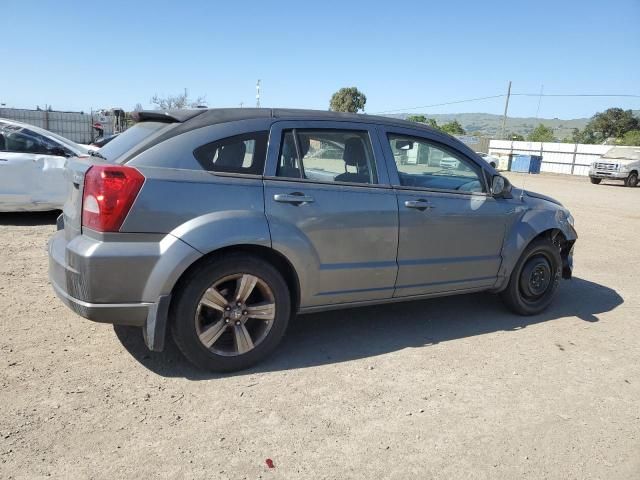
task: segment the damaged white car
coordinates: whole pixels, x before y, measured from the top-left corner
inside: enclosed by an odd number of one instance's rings
[[[68,157],[88,157],[92,148],[77,144],[52,132],[30,125],[6,119],[0,119],[0,212],[33,211],[44,211],[61,209],[66,197],[67,182],[64,177],[64,167]]]

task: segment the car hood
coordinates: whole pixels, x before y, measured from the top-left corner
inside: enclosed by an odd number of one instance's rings
[[[530,197],[547,201],[555,204],[563,207],[562,203],[555,199],[551,197],[538,193],[526,190],[522,190],[523,194],[526,196]]]

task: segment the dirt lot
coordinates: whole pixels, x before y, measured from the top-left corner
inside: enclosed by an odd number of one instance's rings
[[[640,479],[640,288],[639,263],[640,190],[610,185],[592,186],[584,179],[544,175],[526,177],[526,187],[559,198],[573,211],[580,237],[576,251],[574,280],[563,283],[554,306],[544,314],[526,319],[509,314],[494,296],[483,294],[299,317],[277,354],[253,370],[226,376],[204,374],[191,368],[171,346],[163,355],[146,352],[139,331],[83,321],[57,301],[47,281],[46,240],[54,230],[55,215],[0,215],[0,406],[0,478],[293,478],[536,478]],[[523,176],[510,175],[515,184],[522,184]],[[264,460],[272,459],[275,468],[268,468]]]

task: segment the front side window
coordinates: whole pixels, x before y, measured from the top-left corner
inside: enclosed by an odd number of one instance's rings
[[[11,125],[0,126],[0,151],[35,154],[52,155],[59,155],[64,148],[51,140],[28,129]]]
[[[265,161],[268,132],[253,132],[220,140],[201,146],[194,151],[194,156],[207,171],[262,175]]]
[[[397,168],[401,186],[455,191],[466,192],[483,192],[483,183],[480,176],[482,171],[468,159],[437,143],[422,139],[401,135],[389,134],[388,139]]]
[[[287,130],[283,134],[277,172],[277,176],[282,177],[306,179],[321,182],[340,182],[370,184],[375,184],[377,180],[373,152],[368,132],[364,131],[308,129]]]

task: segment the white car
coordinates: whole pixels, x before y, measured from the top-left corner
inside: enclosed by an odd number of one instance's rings
[[[66,197],[67,182],[64,177],[64,167],[68,157],[88,157],[94,148],[77,144],[59,135],[34,126],[11,120],[0,118],[0,212],[31,211],[44,211],[61,209]]]

